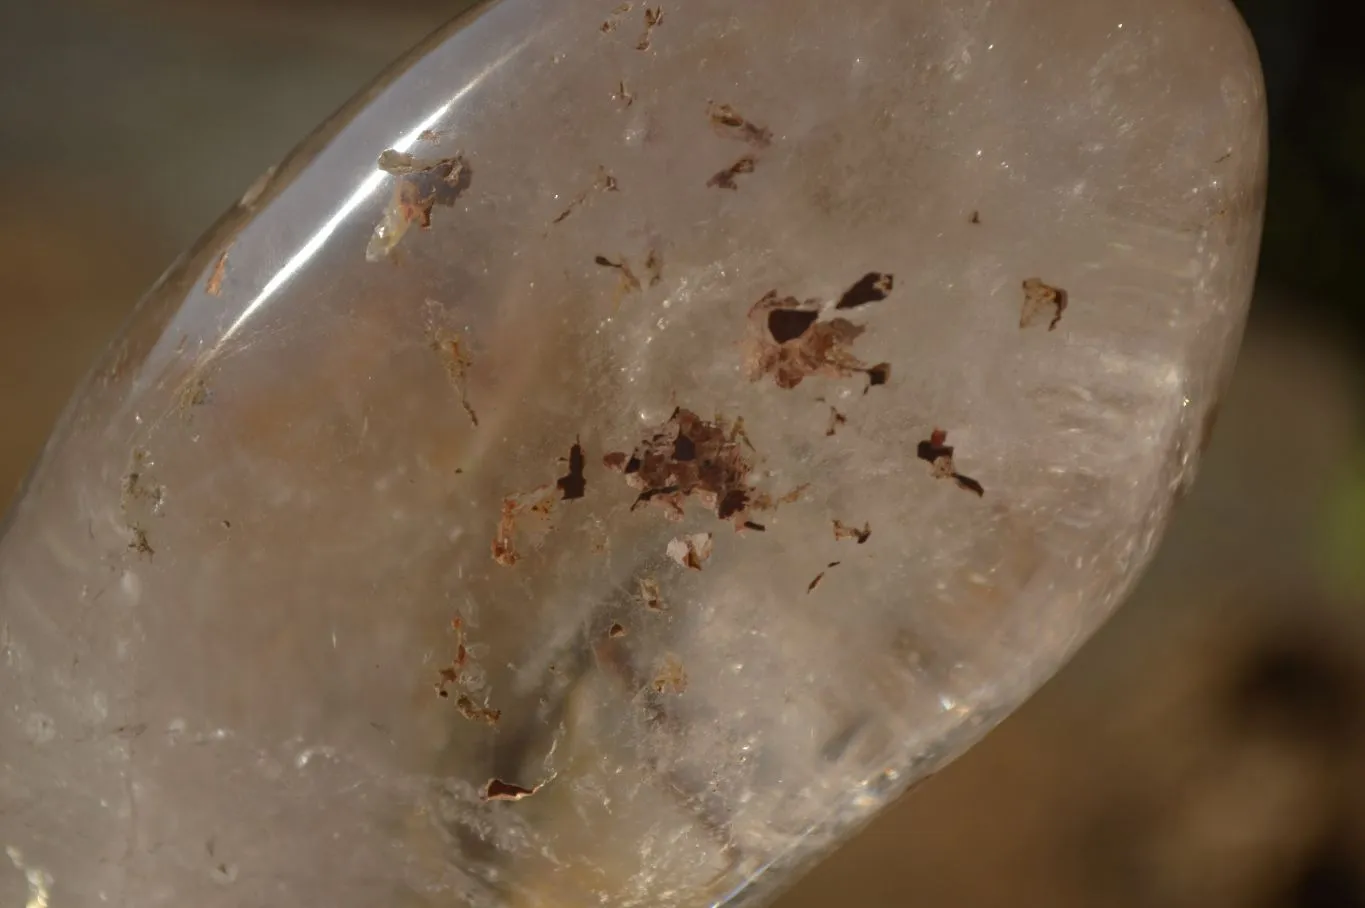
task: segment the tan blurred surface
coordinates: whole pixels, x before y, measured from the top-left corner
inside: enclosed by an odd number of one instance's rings
[[[1362,602],[1328,602],[1320,557],[1324,510],[1362,435],[1359,375],[1346,354],[1293,318],[1258,314],[1201,477],[1138,594],[1067,670],[977,749],[898,805],[785,897],[783,908],[832,904],[982,906],[1304,906],[1365,904],[1365,776],[1362,772]],[[0,10],[0,99],[0,300],[7,328],[0,336],[1,488],[13,490],[80,375],[144,287],[262,171],[396,55],[450,15],[459,4],[412,0],[384,7],[369,0],[263,2],[137,0],[65,0]]]

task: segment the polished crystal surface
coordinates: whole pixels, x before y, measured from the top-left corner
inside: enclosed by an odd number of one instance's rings
[[[69,408],[0,543],[0,902],[36,906],[690,906],[761,902],[917,780],[963,751],[1049,677],[1122,599],[1148,558],[1199,457],[1240,337],[1259,243],[1265,152],[1264,100],[1254,48],[1230,5],[1212,0],[849,0],[687,0],[673,4],[500,0],[438,34],[262,181],[157,285]]]

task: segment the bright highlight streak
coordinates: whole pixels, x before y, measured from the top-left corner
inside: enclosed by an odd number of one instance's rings
[[[377,168],[357,188],[332,215],[272,277],[221,337],[215,347],[220,348],[293,276],[320,250],[327,240],[353,212],[381,186],[388,175]],[[441,120],[459,98],[458,95],[437,109],[390,146],[395,151],[406,152],[417,142],[422,133],[431,128]]]

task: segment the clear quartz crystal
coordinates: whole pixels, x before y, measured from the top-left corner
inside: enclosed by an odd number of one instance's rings
[[[311,139],[159,283],[71,405],[0,542],[0,870],[0,902],[36,906],[693,906],[761,902],[906,788],[964,750],[1056,670],[1131,587],[1196,464],[1241,334],[1259,240],[1265,155],[1264,98],[1253,46],[1223,0],[850,0],[683,0],[658,7],[612,0],[501,0],[444,30]]]

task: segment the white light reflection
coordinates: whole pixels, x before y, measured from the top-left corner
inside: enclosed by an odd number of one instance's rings
[[[376,167],[336,211],[280,269],[265,285],[214,345],[209,357],[217,354],[228,340],[295,274],[311,259],[351,213],[382,185],[388,175]],[[478,86],[492,73],[498,71],[530,41],[532,36],[527,35],[465,84],[446,102],[417,124],[405,135],[388,147],[399,152],[406,152],[419,140],[423,132],[434,127],[457,103]]]
[[[355,209],[367,199],[385,180],[388,174],[377,168],[357,188],[333,214],[281,268],[266,284],[223,335],[216,346],[220,348],[295,274],[319,251],[326,241]],[[403,153],[410,149],[424,132],[440,121],[459,98],[476,84],[477,80],[463,88],[457,95],[438,108],[389,147]]]

